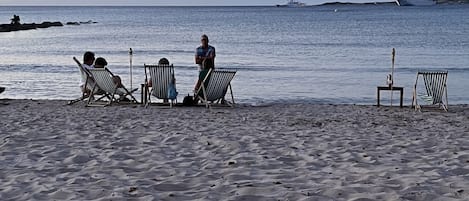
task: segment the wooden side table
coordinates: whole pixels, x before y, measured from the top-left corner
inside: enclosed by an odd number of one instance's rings
[[[380,105],[380,91],[385,90],[400,91],[400,107],[403,107],[403,99],[404,87],[400,87],[392,86],[394,87],[386,86],[378,86],[377,89],[377,107],[381,106]]]

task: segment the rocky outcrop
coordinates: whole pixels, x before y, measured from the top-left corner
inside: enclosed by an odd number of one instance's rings
[[[64,25],[60,22],[51,22],[45,21],[47,22],[43,22],[40,24],[33,23],[15,24],[0,24],[0,32],[7,32],[24,30],[28,30],[40,28],[47,28],[55,26],[62,26]]]
[[[88,24],[93,24],[98,23],[91,20],[90,20],[88,21],[82,22],[84,21],[78,22],[67,22],[66,25],[73,25]]]

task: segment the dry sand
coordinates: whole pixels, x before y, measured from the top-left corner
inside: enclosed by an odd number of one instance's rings
[[[84,107],[82,103],[66,106],[66,101],[0,100],[0,165],[0,200],[351,200],[469,200],[469,105],[450,106],[450,112],[434,111],[416,112],[409,108],[400,108],[348,105],[319,105],[299,104],[207,109],[200,107],[178,107],[171,109],[156,107],[145,108],[131,105],[96,108]]]

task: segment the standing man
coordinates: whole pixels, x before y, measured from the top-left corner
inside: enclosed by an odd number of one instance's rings
[[[212,60],[212,63],[215,64],[214,60],[216,55],[214,47],[208,44],[209,42],[208,36],[204,34],[204,35],[201,36],[201,46],[200,46],[196,48],[195,59],[195,63],[199,65],[199,70],[202,70],[203,68],[203,62],[205,59],[209,59]]]
[[[210,68],[214,68],[215,64],[215,58],[216,54],[215,49],[214,47],[208,44],[209,42],[208,36],[204,34],[204,35],[201,36],[201,44],[200,46],[196,48],[195,57],[195,63],[198,64],[199,68],[199,77],[194,89],[194,92],[198,92],[197,91],[201,83],[206,76]],[[207,63],[208,63],[212,64],[209,66],[203,65]]]

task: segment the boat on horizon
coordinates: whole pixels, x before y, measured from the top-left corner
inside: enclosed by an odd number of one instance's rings
[[[286,7],[295,8],[302,7],[306,7],[306,4],[305,3],[293,0],[289,0],[286,4],[281,5],[277,5],[277,7]]]

